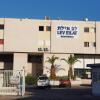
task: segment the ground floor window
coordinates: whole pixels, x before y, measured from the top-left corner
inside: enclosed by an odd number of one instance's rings
[[[75,68],[74,71],[75,76],[78,77],[82,78],[83,79],[90,79],[91,77],[91,69],[87,69]]]

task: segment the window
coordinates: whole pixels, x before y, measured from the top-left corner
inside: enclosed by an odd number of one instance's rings
[[[46,31],[51,31],[51,26],[46,26]]]
[[[39,26],[39,31],[44,31],[44,26]]]
[[[28,62],[37,63],[42,63],[42,55],[28,55]]]
[[[96,42],[93,42],[93,46],[96,47]]]
[[[84,30],[84,32],[89,32],[89,27],[85,27]]]
[[[91,26],[90,32],[92,33],[96,33],[96,28],[92,27]]]
[[[0,39],[0,44],[4,44],[4,39]]]
[[[94,33],[96,33],[96,28],[94,28]]]
[[[42,48],[38,48],[38,51],[43,51]]]
[[[48,51],[48,48],[44,48],[44,51]]]
[[[74,70],[74,74],[78,77],[82,78],[83,79],[91,79],[91,72],[92,70],[91,69],[87,69],[75,68]]]
[[[0,29],[4,29],[4,25],[2,24],[0,24]]]
[[[84,42],[84,47],[89,47],[89,42]]]

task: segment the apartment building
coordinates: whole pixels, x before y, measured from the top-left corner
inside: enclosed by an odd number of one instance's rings
[[[90,21],[86,20],[82,21],[60,20],[54,20],[46,19],[42,20],[36,19],[25,19],[5,18],[0,18],[0,69],[5,70],[13,69],[14,70],[21,70],[24,66],[26,74],[31,74],[36,75],[45,74],[50,75],[50,65],[47,61],[46,63],[47,57],[52,57],[50,56],[54,55],[60,58],[55,63],[55,64],[58,69],[56,71],[57,76],[66,76],[68,71],[68,67],[69,65],[63,61],[59,60],[62,58],[68,58],[70,54],[71,54],[77,57],[80,61],[75,64],[74,67],[75,74],[82,77],[84,73],[84,71],[88,78],[90,77],[90,73],[91,69],[86,67],[87,64],[93,63],[100,63],[100,44],[99,46],[100,38],[99,40],[100,34],[100,22],[96,21]]]

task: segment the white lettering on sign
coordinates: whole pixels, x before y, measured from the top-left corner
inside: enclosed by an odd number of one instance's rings
[[[58,26],[57,29],[57,37],[62,37],[75,38],[78,34],[79,29],[78,28],[77,26]]]

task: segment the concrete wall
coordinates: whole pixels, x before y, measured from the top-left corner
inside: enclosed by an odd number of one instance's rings
[[[100,22],[96,22],[96,54],[100,54]]]
[[[5,19],[5,27],[4,38],[5,40],[4,51],[8,51],[12,52],[10,51],[17,52],[37,52],[39,47],[43,47],[41,48],[48,47],[49,49],[50,45],[50,32],[43,30],[45,31],[39,31],[39,26],[45,26],[45,27],[49,25],[50,25],[50,22],[46,21],[39,20],[23,19]],[[45,29],[47,28],[43,28]]]
[[[91,21],[72,21],[54,20],[43,20],[25,19],[12,19],[6,18],[5,21],[4,39],[4,51],[15,52],[45,52],[43,51],[38,51],[38,48],[48,48],[48,50],[52,50],[49,52],[56,53],[80,53],[91,54],[95,54],[95,48],[93,45],[93,44],[95,41],[95,30],[94,32],[95,26],[95,22]],[[57,36],[57,27],[60,26],[77,26],[78,30],[78,34],[76,38],[71,38],[65,37],[67,38],[61,38]],[[84,47],[84,42],[90,42],[89,47]],[[84,27],[89,27],[89,33],[85,32],[84,31]],[[46,31],[46,26],[51,26],[51,33],[50,31]],[[44,31],[39,31],[39,26],[44,26]],[[97,30],[99,30],[98,27]],[[100,32],[98,31],[97,31],[98,33]],[[97,26],[99,27],[98,24]],[[97,51],[99,51],[98,49]]]
[[[14,64],[13,62],[14,69],[21,69],[24,67],[22,66],[27,66],[28,62],[27,61],[27,53],[31,52],[33,53],[44,53],[44,60],[43,59],[44,65],[44,73],[49,73],[48,69],[50,69],[50,65],[51,64],[46,63],[45,61],[47,57],[51,57],[53,55],[57,56],[60,58],[64,58],[68,57],[70,53],[74,54],[100,54],[100,48],[99,44],[100,40],[99,38],[100,36],[100,32],[99,25],[100,27],[100,22],[96,22],[96,24],[95,23],[94,21],[73,21],[55,20],[44,20],[26,19],[19,19],[5,18],[5,20],[1,18],[0,20],[0,24],[4,24],[5,28],[4,30],[0,30],[0,39],[4,39],[4,45],[1,45],[0,43],[0,51],[3,52],[13,52],[14,54]],[[62,38],[57,36],[57,27],[59,26],[77,26],[78,28],[78,35],[74,38],[67,38],[69,37]],[[67,75],[68,65],[63,61],[58,60],[55,64],[66,70],[59,70],[57,73],[58,77],[60,75]],[[82,57],[81,62],[82,63],[77,62],[74,67],[77,68],[83,68],[84,65],[85,67],[87,63],[94,63],[94,61],[92,58],[88,59],[85,59],[85,61]],[[28,65],[29,67],[30,68],[26,67],[26,69],[30,74],[32,67],[35,64],[32,64],[32,63]],[[45,53],[43,52],[45,51],[38,51],[38,48],[43,48],[41,49],[48,48],[49,50],[49,51]],[[89,47],[84,47],[84,42],[90,42]],[[46,26],[51,26],[51,33],[50,31],[46,31]],[[89,34],[88,32],[84,32],[84,27],[89,27]],[[44,31],[39,31],[39,26],[44,26]],[[95,62],[100,62],[100,58],[96,58]],[[93,45],[93,44],[96,40],[96,49]],[[96,25],[96,34],[94,30]],[[34,68],[33,73],[35,69],[36,68]],[[40,64],[39,66],[41,66]],[[49,68],[47,68],[48,66]],[[15,52],[17,53],[14,53]],[[2,68],[2,65],[1,66]]]
[[[0,39],[4,39],[4,30],[2,30],[4,29],[0,30]],[[4,45],[4,44],[0,44],[0,50],[2,53]],[[0,24],[4,24],[4,18],[0,18]]]
[[[96,53],[95,52],[95,49],[93,45],[92,45],[94,41],[95,43],[95,33],[93,32],[91,32],[91,29],[92,31],[94,27],[95,29],[95,23],[93,22],[77,21],[64,21],[60,20],[58,21],[52,21],[52,22],[51,26],[52,24],[51,39],[51,52],[54,53],[63,53],[61,52],[66,53],[84,53],[89,54],[87,53],[92,54]],[[71,38],[65,37],[64,38],[60,37],[57,36],[57,27],[60,26],[70,26],[68,27],[72,26],[74,27],[75,25],[78,29],[78,34],[75,38]],[[84,27],[89,27],[90,29],[90,31],[89,33],[85,33],[84,31]],[[84,42],[90,42],[90,46],[88,47],[84,47]]]
[[[4,51],[8,51],[12,52],[10,51],[17,52],[36,52],[37,50],[37,44],[38,42],[37,43],[38,38],[36,33],[35,35],[34,31],[36,30],[36,28],[33,22],[29,20],[25,19],[26,20],[18,19],[5,19],[5,30],[4,35],[5,33],[4,37],[5,43],[4,47]]]
[[[22,70],[24,66],[25,70],[26,70],[27,64],[27,53],[14,53],[14,59],[13,66],[13,70]]]

